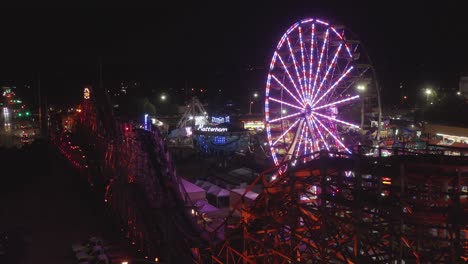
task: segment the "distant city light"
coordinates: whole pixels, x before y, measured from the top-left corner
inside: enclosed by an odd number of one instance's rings
[[[459,91],[458,90],[456,94],[458,95],[461,95],[461,92]]]
[[[253,96],[256,98],[258,97],[258,93],[256,91]]]
[[[147,130],[148,130],[148,116],[150,115],[146,114],[144,116],[144,129]]]
[[[428,88],[425,90],[425,92],[427,95],[431,95],[432,94],[432,90]]]
[[[89,88],[84,88],[84,99],[90,99],[90,92]]]

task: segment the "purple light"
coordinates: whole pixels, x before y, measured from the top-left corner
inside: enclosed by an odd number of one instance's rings
[[[310,22],[311,22],[315,19],[310,18],[309,19],[305,19],[301,21],[302,24]]]
[[[343,38],[342,34],[339,34],[334,27],[330,27],[335,34],[342,40],[343,40]],[[352,58],[352,54],[351,53],[348,45],[346,44],[348,43],[345,43],[345,47],[350,58]]]
[[[300,24],[298,23],[296,23],[288,29],[286,33],[287,34],[289,35],[295,28],[298,28],[296,27]]]
[[[278,121],[292,117],[296,116],[302,113],[300,112],[298,112],[290,115],[275,119],[269,121],[269,123],[277,122]]]
[[[349,153],[351,153],[337,137],[324,125],[320,121],[319,119],[314,116],[311,116],[329,133],[329,135],[331,135],[337,143]]]
[[[314,79],[314,82],[312,91],[312,95],[316,94],[315,92],[316,84],[321,67],[324,51],[328,41],[329,31],[327,28],[325,35],[325,38],[323,43],[322,46],[321,53],[320,55],[318,64]],[[314,98],[311,99],[314,100]]]
[[[306,81],[307,83],[305,67],[304,52],[302,36],[302,32],[301,27],[298,28],[299,32],[300,41],[301,53],[302,62],[303,80],[304,84],[303,87],[303,91],[305,88],[305,92],[307,95],[307,86]],[[305,97],[307,97],[306,95]]]
[[[324,77],[321,82],[318,88],[317,89],[316,93],[313,98],[317,98],[316,97],[322,87],[324,83],[327,79],[329,73],[332,67],[333,68],[334,68],[336,64],[337,58],[342,46],[342,44],[340,44],[333,58],[331,63],[327,69],[327,70]]]
[[[304,130],[304,126],[303,124],[301,131],[301,133],[298,146],[296,150],[296,155],[295,155],[297,159],[299,156],[300,149],[301,147],[301,142],[302,144],[305,128]]]
[[[308,137],[308,126],[305,126],[305,135],[304,150],[304,157],[307,153],[307,149]],[[306,158],[304,158],[303,162],[307,161],[306,160]]]
[[[336,118],[324,115],[317,112],[312,112],[313,115],[317,115],[324,118],[340,123],[350,126],[354,128],[359,128],[359,126],[353,124],[337,119]]]
[[[271,75],[276,82],[282,86],[282,88],[286,90],[299,104],[303,105],[303,103],[298,100],[300,99],[298,99],[293,95],[291,91],[284,86],[285,85],[281,83],[276,77],[277,76]]]
[[[296,122],[292,123],[294,124],[290,126],[276,141],[272,143],[272,146],[276,145],[276,143],[288,133],[291,129],[297,125],[297,123],[302,119],[297,119]]]
[[[351,66],[345,73],[341,75],[339,79],[331,86],[330,87],[321,97],[312,104],[312,108],[313,107],[318,103],[333,89],[342,81],[342,79],[346,77],[353,68],[353,66]]]
[[[314,56],[313,56],[315,37],[315,24],[312,24],[311,42],[310,56],[309,67],[309,75],[308,88],[309,98],[311,95],[311,83],[312,77],[313,59]]]
[[[287,34],[284,34],[281,39],[277,46],[278,51],[282,46],[284,42],[285,38],[286,40]]]
[[[302,92],[304,92],[301,81],[301,78],[298,69],[297,65],[297,61],[296,60],[293,52],[291,46],[289,38],[287,38],[288,45],[290,53],[292,57],[294,66],[296,73],[297,79],[298,77],[299,85],[300,87]],[[304,100],[303,93],[300,94],[301,99]]]
[[[314,119],[309,119],[311,120],[313,125],[315,129],[319,134],[319,135],[327,150],[329,151],[329,147],[322,134],[318,126],[315,122]]]
[[[323,21],[316,19],[317,22],[322,24],[328,26],[329,24]]]
[[[312,109],[312,110],[316,110],[324,108],[335,105],[346,102],[352,100],[357,99],[361,96],[357,95],[352,97],[351,97],[341,100],[335,102],[320,106],[313,108]]]
[[[302,107],[300,107],[286,102],[276,99],[272,97],[269,97],[269,101],[270,100],[283,104],[296,108],[300,110],[306,110]]]
[[[277,55],[276,50],[275,52],[272,59],[270,66],[270,71],[273,70],[276,60]]]
[[[292,77],[287,69],[287,68],[284,63],[284,62],[279,54],[278,53],[278,58],[279,58],[281,63],[285,70],[291,82],[296,90],[296,91],[301,99],[302,100],[301,94],[298,89],[293,79],[292,78]]]

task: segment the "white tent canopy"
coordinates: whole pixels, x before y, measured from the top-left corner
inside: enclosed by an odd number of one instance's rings
[[[206,199],[206,191],[202,188],[184,179],[182,179],[182,183],[183,187],[187,193],[191,201],[193,202]],[[182,192],[182,186],[180,186]]]

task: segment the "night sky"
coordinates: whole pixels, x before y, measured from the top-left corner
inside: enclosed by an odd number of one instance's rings
[[[395,95],[401,81],[406,89],[414,91],[429,86],[449,89],[457,87],[459,75],[468,69],[468,23],[461,4],[447,4],[454,1],[436,1],[437,5],[426,2],[408,5],[409,1],[373,1],[369,3],[361,1],[296,1],[268,2],[251,4],[255,1],[221,1],[209,3],[202,1],[191,1],[191,4],[180,2],[155,8],[110,8],[50,9],[45,8],[29,9],[1,9],[0,21],[0,85],[13,81],[19,86],[24,82],[36,87],[37,73],[41,72],[41,85],[48,93],[49,103],[72,102],[79,99],[83,85],[96,84],[99,56],[103,60],[104,82],[106,88],[117,87],[120,81],[139,81],[145,90],[181,89],[187,79],[191,86],[210,89],[225,89],[227,94],[237,95],[240,91],[257,90],[263,92],[266,73],[275,46],[286,29],[294,22],[306,17],[316,17],[352,28],[362,39],[374,61],[383,91],[384,102],[389,103],[396,101]],[[255,66],[257,70],[249,71],[250,66]]]

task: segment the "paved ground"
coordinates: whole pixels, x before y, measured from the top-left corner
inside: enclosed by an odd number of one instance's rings
[[[1,264],[10,264],[21,263],[30,264],[40,263],[54,264],[75,263],[70,247],[72,243],[80,241],[91,235],[101,235],[109,240],[121,243],[120,229],[116,221],[105,208],[101,200],[91,193],[84,182],[80,178],[54,150],[44,144],[34,144],[30,147],[21,149],[0,149],[0,233],[17,231],[19,239],[13,245],[9,252],[18,257],[0,260]]]

